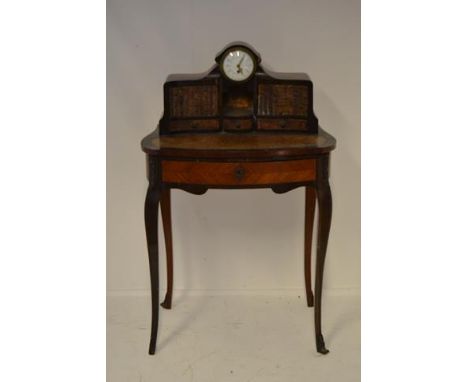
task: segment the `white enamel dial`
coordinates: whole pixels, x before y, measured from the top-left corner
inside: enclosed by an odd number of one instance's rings
[[[244,81],[248,79],[253,74],[255,65],[253,58],[250,53],[244,50],[234,48],[225,55],[221,63],[224,74],[230,79],[234,81]]]

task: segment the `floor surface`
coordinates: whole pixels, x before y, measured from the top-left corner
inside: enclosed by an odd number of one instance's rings
[[[156,354],[152,356],[147,355],[150,323],[150,296],[107,297],[107,382],[139,382],[147,381],[170,382],[222,382],[227,381],[258,382],[262,381],[275,382],[317,381],[349,382],[360,381],[360,296],[335,294],[323,295],[323,333],[329,354],[321,355],[316,352],[314,339],[313,308],[307,308],[303,295],[282,297],[248,295],[240,296],[175,296],[171,310],[160,309],[159,333]]]

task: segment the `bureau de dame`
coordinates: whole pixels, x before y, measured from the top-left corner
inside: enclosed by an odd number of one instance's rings
[[[329,183],[329,168],[330,152],[335,148],[336,140],[320,127],[313,108],[313,83],[305,73],[271,73],[262,68],[260,54],[246,43],[231,43],[215,57],[215,65],[204,74],[186,74],[170,75],[164,85],[164,112],[156,130],[142,140],[142,149],[146,153],[148,188],[144,210],[152,295],[152,320],[149,353],[154,355],[157,341],[160,291],[159,278],[158,213],[160,206],[162,218],[167,260],[167,286],[165,298],[161,306],[167,309],[172,308],[173,270],[171,204],[171,189],[176,188],[195,194],[203,194],[209,189],[269,188],[278,193],[284,193],[299,187],[305,188],[304,261],[305,292],[308,306],[314,307],[316,350],[323,354],[328,353],[322,333],[321,302],[324,267],[332,212],[332,200]],[[316,204],[318,213],[317,253],[315,259],[315,285],[312,291],[312,235]]]

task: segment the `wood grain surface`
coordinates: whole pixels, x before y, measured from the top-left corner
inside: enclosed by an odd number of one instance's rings
[[[308,94],[308,89],[306,85],[278,84],[259,84],[258,89],[258,115],[281,116],[292,115],[307,116],[309,99]]]
[[[308,159],[306,160],[296,160],[272,162],[249,162],[245,163],[237,162],[204,162],[182,161],[162,160],[162,181],[166,183],[212,185],[221,185],[225,186],[236,185],[266,185],[296,182],[314,181],[316,173],[315,159]]]
[[[241,134],[217,133],[165,135],[160,136],[157,129],[151,134],[145,137],[141,143],[143,151],[150,155],[156,155],[162,157],[201,158],[263,158],[261,159],[300,156],[312,156],[329,152],[335,148],[336,139],[323,130],[319,130],[319,134],[283,133]]]
[[[175,86],[170,88],[170,113],[172,117],[185,117],[216,116],[218,113],[218,89],[216,85],[189,85],[185,86]]]

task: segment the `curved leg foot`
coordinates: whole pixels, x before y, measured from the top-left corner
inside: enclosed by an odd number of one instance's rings
[[[171,304],[172,296],[168,294],[170,293],[168,292],[167,291],[164,301],[159,305],[162,307],[169,310],[171,309]]]
[[[324,340],[322,335],[320,333],[320,335],[316,337],[316,342],[317,352],[322,353],[320,354],[325,354],[329,353],[329,351],[325,346]]]
[[[156,346],[156,337],[151,337],[150,340],[149,351],[149,355],[153,355],[155,354]]]
[[[165,241],[166,250],[167,268],[167,290],[164,301],[161,304],[162,307],[166,309],[171,309],[172,302],[173,280],[173,256],[172,239],[171,216],[171,208],[170,189],[164,189],[161,194],[161,211]]]
[[[315,295],[315,309],[314,313],[315,323],[316,345],[318,352],[324,354],[329,353],[325,346],[321,328],[321,304],[323,277],[325,259],[331,222],[332,206],[332,202],[330,189],[328,179],[323,179],[317,183],[317,195],[319,211],[318,230],[317,256],[316,261]]]
[[[306,186],[305,190],[306,194],[305,201],[305,222],[304,245],[304,265],[305,285],[307,300],[307,307],[314,307],[314,301],[311,283],[311,260],[312,240],[315,211],[316,196],[315,189],[311,186]]]
[[[147,193],[145,203],[145,220],[146,234],[148,250],[150,270],[151,286],[152,316],[151,332],[149,350],[149,354],[154,355],[156,348],[157,334],[158,330],[159,308],[159,276],[158,253],[158,209],[160,196],[160,192],[158,188],[152,185],[149,186]]]

